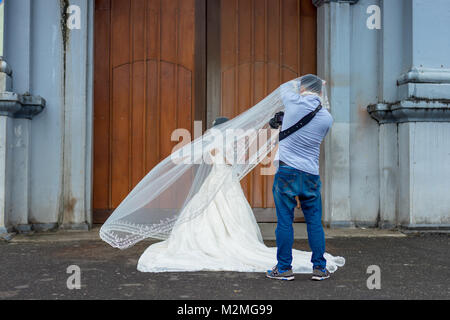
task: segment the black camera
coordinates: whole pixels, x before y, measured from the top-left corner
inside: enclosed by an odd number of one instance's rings
[[[278,129],[282,124],[284,115],[284,112],[281,111],[281,112],[276,113],[272,119],[269,122],[270,127],[274,129]]]

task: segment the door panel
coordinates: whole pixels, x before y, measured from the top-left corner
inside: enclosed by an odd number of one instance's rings
[[[316,72],[316,10],[310,0],[220,0],[220,40],[220,58],[207,56],[210,60],[220,60],[220,82],[217,80],[221,98],[220,113],[225,116],[231,118],[253,106],[275,89],[282,83],[305,74]],[[263,176],[259,174],[260,165],[242,181],[243,190],[253,208],[267,208],[274,207],[272,192],[273,176]],[[270,216],[265,219],[274,220]],[[208,88],[208,92],[214,89]]]
[[[205,112],[196,110],[204,96],[199,90],[202,76],[196,73],[196,69],[202,70],[201,61],[197,59],[196,51],[204,50],[204,39],[196,39],[198,27],[195,22],[201,23],[197,10],[202,10],[200,0],[96,0],[95,21],[95,64],[94,161],[94,222],[103,222],[138,182],[160,161],[169,155],[177,143],[169,140],[174,129],[183,128],[192,131],[195,114],[200,115]]]

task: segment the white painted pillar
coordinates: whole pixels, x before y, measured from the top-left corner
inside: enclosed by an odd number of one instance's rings
[[[3,210],[3,226],[10,231],[13,227],[15,231],[26,232],[32,230],[29,222],[30,200],[30,190],[31,118],[43,110],[46,101],[40,97],[31,95],[33,89],[31,83],[31,51],[32,37],[31,18],[33,2],[29,0],[5,1],[1,6],[0,17],[2,34],[0,38],[1,42],[0,48],[5,57],[1,59],[0,72],[0,115],[2,119],[0,148],[2,148],[2,159],[0,159],[0,171],[7,173],[2,175],[0,188],[5,190],[1,198]]]
[[[398,100],[402,101],[401,106],[413,121],[407,121],[398,124],[399,128],[399,158],[400,174],[399,183],[400,187],[398,217],[401,226],[414,229],[421,228],[450,228],[450,198],[448,194],[450,187],[450,114],[450,58],[450,41],[448,35],[450,16],[450,9],[449,2],[444,0],[436,0],[431,3],[425,0],[410,0],[406,6],[406,19],[411,24],[408,47],[407,47],[410,64],[398,78]]]
[[[381,29],[377,31],[379,36],[378,46],[379,46],[379,101],[397,101],[397,77],[402,71],[405,57],[409,56],[404,52],[403,43],[407,43],[406,30],[402,27],[403,17],[405,14],[404,5],[405,1],[382,1],[380,5],[383,23]],[[380,197],[380,217],[379,226],[382,228],[391,228],[397,226],[398,222],[397,216],[398,208],[399,179],[398,156],[398,127],[396,123],[382,123],[379,129],[379,174],[380,183],[379,187]]]
[[[4,234],[10,232],[11,230],[8,219],[10,212],[10,197],[11,195],[9,186],[11,183],[11,163],[12,158],[10,144],[12,132],[12,119],[7,116],[0,116],[0,234]]]
[[[8,144],[11,132],[11,121],[7,115],[0,115],[0,234],[8,233],[8,224],[9,202],[8,184],[10,179],[10,175],[8,175],[8,171],[10,163],[10,152]],[[7,65],[3,60],[1,61],[3,72],[0,72],[0,93],[7,91],[9,76],[6,71]],[[3,56],[3,44],[4,22],[4,5],[3,2],[0,6],[0,56]]]
[[[13,71],[13,83],[11,91],[20,94],[32,93],[31,82],[31,16],[32,4],[31,0],[18,0],[5,2],[5,56]],[[29,184],[30,186],[30,144],[31,120],[26,118],[16,118],[10,120],[12,128],[10,139],[11,151],[13,159],[10,169],[13,172],[14,178],[8,187],[11,191],[11,209],[9,219],[9,223],[14,226],[17,231],[22,232],[27,232],[31,230],[31,226],[28,220],[30,198]]]
[[[92,104],[92,69],[93,47],[92,43],[93,21],[93,2],[86,0],[74,0],[69,2],[74,11],[69,10],[68,15],[77,15],[78,11],[80,16],[74,16],[74,20],[79,18],[79,28],[66,29],[68,36],[65,50],[66,54],[65,67],[64,132],[63,136],[64,142],[63,196],[62,219],[62,227],[69,229],[87,229],[91,222],[92,211],[91,207],[92,169]]]
[[[329,227],[348,227],[353,226],[350,204],[350,43],[351,27],[350,4],[346,2],[329,2],[321,5],[318,9],[318,76],[328,80],[328,94],[334,123],[322,146],[321,173],[323,188],[323,203],[324,213],[323,220]]]
[[[445,0],[436,0],[431,3],[425,0],[406,0],[401,2],[384,0],[381,5],[384,19],[381,55],[380,99],[378,105],[368,106],[369,113],[380,122],[380,215],[383,220],[392,221],[401,227],[415,229],[428,228],[450,228],[450,199],[447,194],[450,188],[450,102],[450,41],[447,34],[450,18],[450,9],[449,2]]]

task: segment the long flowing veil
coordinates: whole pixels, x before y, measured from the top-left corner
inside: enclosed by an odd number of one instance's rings
[[[167,239],[176,223],[183,223],[202,213],[214,198],[225,179],[215,179],[219,183],[209,186],[208,192],[198,192],[211,171],[213,165],[209,156],[212,149],[224,155],[224,161],[232,166],[233,178],[242,179],[266,157],[276,146],[278,142],[278,130],[272,130],[268,124],[271,118],[278,112],[284,110],[283,98],[292,93],[299,94],[301,88],[310,88],[315,85],[307,76],[287,82],[279,87],[256,105],[234,118],[207,131],[200,137],[175,151],[151,170],[126,197],[99,230],[102,239],[114,247],[125,249],[146,238]],[[323,85],[320,96],[324,107],[329,108],[325,85]],[[194,196],[202,198],[197,207],[186,206]]]

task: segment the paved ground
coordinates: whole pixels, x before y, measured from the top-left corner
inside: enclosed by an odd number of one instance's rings
[[[128,250],[119,251],[96,239],[75,240],[69,237],[66,242],[57,239],[44,241],[14,241],[10,243],[0,242],[0,299],[252,299],[432,299],[450,299],[450,249],[448,235],[421,235],[423,236],[381,237],[333,237],[327,240],[327,251],[332,254],[344,256],[347,261],[346,265],[335,273],[331,279],[323,282],[312,282],[309,275],[297,275],[295,281],[285,282],[266,279],[263,274],[225,272],[207,272],[152,274],[141,273],[136,270],[137,260],[150,242],[143,242]],[[68,290],[66,284],[68,276],[67,269],[71,265],[78,265],[81,270],[81,290]],[[368,290],[366,282],[369,275],[366,268],[371,265],[378,265],[381,270],[381,289]],[[296,240],[294,247],[303,250],[310,250],[306,240]],[[267,241],[267,245],[275,246],[274,241]]]

